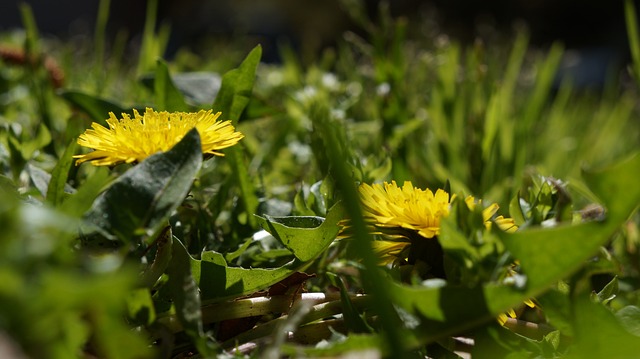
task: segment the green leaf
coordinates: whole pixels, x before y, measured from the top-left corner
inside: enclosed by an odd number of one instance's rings
[[[72,141],[67,147],[65,151],[54,168],[51,175],[51,180],[50,180],[46,195],[46,201],[55,207],[60,206],[65,198],[65,187],[68,177],[69,171],[73,162],[73,156],[77,147],[76,141]]]
[[[110,111],[117,115],[124,113],[132,114],[132,111],[126,111],[122,106],[111,101],[97,96],[91,95],[79,91],[66,90],[59,92],[59,95],[73,106],[86,113],[93,121],[106,126],[106,120]]]
[[[156,315],[155,310],[149,289],[145,288],[138,288],[131,291],[127,297],[126,302],[128,311],[128,315],[136,324],[143,325],[150,325],[155,321]]]
[[[203,329],[200,294],[195,280],[191,273],[192,269],[190,263],[192,258],[178,238],[174,237],[173,241],[171,261],[167,269],[167,273],[169,277],[167,284],[179,320],[186,333],[191,337],[202,356],[207,357],[213,355],[213,348],[208,346],[208,342]]]
[[[155,234],[165,222],[169,216],[182,202],[189,191],[192,183],[202,163],[202,156],[200,138],[197,130],[193,129],[177,144],[169,151],[153,155],[129,170],[115,181],[105,192],[98,197],[85,217],[87,223],[92,225],[102,235],[110,240],[118,239],[125,243],[136,243]]]
[[[343,310],[343,314],[346,325],[350,332],[355,333],[372,333],[373,329],[366,321],[364,317],[359,313],[349,297],[348,292],[343,280],[338,275],[331,273],[326,273],[332,285],[340,289],[340,294]]]
[[[640,84],[640,33],[638,29],[637,13],[634,4],[633,0],[625,0],[624,6],[626,27],[629,41],[629,46],[633,62],[633,74],[637,83]]]
[[[255,79],[256,70],[260,60],[262,51],[260,44],[250,52],[238,68],[229,71],[223,76],[221,86],[213,105],[214,109],[222,112],[222,118],[229,120],[236,126],[242,112],[249,102]],[[237,145],[226,150],[227,157],[232,167],[236,181],[239,185],[241,193],[241,197],[247,213],[251,227],[255,228],[257,224],[255,219],[252,215],[256,213],[259,203],[254,186],[248,174],[247,165],[244,161],[242,153]]]
[[[509,206],[509,212],[510,216],[514,219],[515,223],[517,226],[521,226],[525,223],[526,219],[521,206],[520,203],[520,195],[518,194],[510,201]]]
[[[228,266],[222,254],[212,251],[207,251],[202,253],[201,260],[192,259],[191,263],[192,269],[192,273],[201,290],[201,301],[214,302],[252,293],[265,288],[285,278],[296,270],[304,268],[306,264],[295,261],[289,263],[285,266],[273,269],[265,269],[259,268],[247,269]]]
[[[95,171],[77,190],[77,191],[66,199],[59,209],[61,212],[73,217],[79,217],[87,212],[98,195],[103,191],[105,187],[113,178],[105,167],[98,167]]]
[[[26,34],[25,45],[25,53],[29,56],[33,56],[39,54],[39,32],[37,27],[36,22],[31,6],[27,3],[20,3],[19,6],[22,19],[22,23],[25,29]]]
[[[252,179],[248,173],[247,166],[239,146],[234,146],[225,150],[227,160],[228,160],[232,168],[234,178],[240,189],[241,195],[241,199],[244,205],[244,209],[248,216],[248,222],[252,228],[257,228],[257,223],[256,218],[252,215],[256,213],[259,206],[259,202]]]
[[[576,300],[575,315],[576,344],[571,353],[571,357],[576,358],[635,358],[640,350],[640,337],[633,335],[624,329],[613,314],[600,304],[591,302],[586,295]]]
[[[622,326],[630,333],[636,336],[640,336],[640,307],[630,305],[622,308],[615,313],[615,315],[619,321]]]
[[[264,289],[297,271],[301,271],[323,252],[335,238],[338,229],[337,224],[341,217],[341,209],[335,205],[321,225],[317,225],[321,220],[315,217],[305,217],[300,221],[309,225],[315,225],[315,228],[305,228],[287,227],[277,222],[261,219],[265,225],[270,223],[275,228],[288,236],[296,232],[301,239],[301,243],[292,243],[291,245],[304,260],[294,260],[281,267],[270,269],[256,268],[248,269],[228,266],[222,254],[212,251],[203,252],[200,260],[192,259],[192,273],[201,290],[201,297],[203,301],[213,302],[248,294]],[[309,248],[304,249],[302,243],[306,243]],[[283,221],[296,221],[295,219],[289,218]]]
[[[597,294],[598,301],[606,305],[608,303],[615,298],[618,292],[619,288],[617,276],[616,276],[599,292]]]
[[[269,232],[277,239],[301,261],[305,262],[314,259],[328,247],[336,237],[340,228],[337,223],[343,218],[343,211],[341,206],[336,205],[328,213],[326,219],[319,217],[303,216],[274,217],[270,216],[258,217],[263,228]]]
[[[238,68],[231,70],[224,74],[220,89],[213,104],[214,109],[223,113],[222,117],[232,121],[235,126],[244,109],[249,102],[255,79],[256,70],[261,58],[262,50],[260,44],[250,52]]]
[[[156,106],[156,110],[173,112],[174,111],[180,111],[185,112],[189,111],[189,106],[185,103],[183,95],[174,84],[172,80],[166,63],[158,58],[157,62],[154,81],[154,89]]]

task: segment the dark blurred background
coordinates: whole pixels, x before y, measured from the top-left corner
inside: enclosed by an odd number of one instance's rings
[[[556,40],[561,40],[574,56],[573,66],[587,66],[581,71],[595,78],[602,77],[606,69],[624,64],[628,56],[623,7],[623,1],[579,0],[434,0],[428,1],[406,0],[388,1],[390,14],[395,17],[402,16],[417,24],[428,18],[434,21],[442,32],[463,42],[473,41],[483,27],[507,36],[513,33],[515,23],[525,23],[529,30],[533,46],[544,47]],[[204,39],[214,37],[231,39],[244,37],[252,38],[264,46],[266,61],[278,61],[277,44],[286,43],[308,58],[318,54],[324,48],[332,45],[348,30],[363,33],[349,17],[338,0],[309,1],[289,0],[265,0],[261,1],[239,0],[159,0],[158,10],[159,22],[165,21],[171,24],[171,38],[166,56],[170,57],[179,48],[187,47],[195,52]],[[31,5],[41,33],[55,35],[63,38],[93,31],[99,0],[23,0]],[[126,29],[132,42],[139,41],[145,18],[146,1],[111,0],[108,30],[111,37],[118,30]],[[21,26],[17,0],[0,0],[0,31]],[[374,21],[378,15],[379,1],[364,0],[366,11]]]

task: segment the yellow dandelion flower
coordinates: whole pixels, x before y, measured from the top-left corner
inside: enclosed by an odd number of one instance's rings
[[[450,205],[449,206],[450,197],[448,193],[439,188],[434,194],[430,189],[424,190],[415,188],[410,181],[405,181],[402,188],[398,187],[394,180],[390,183],[376,184],[371,185],[363,184],[358,188],[362,202],[365,219],[369,222],[379,227],[399,227],[417,231],[420,236],[427,238],[432,238],[440,233],[440,219],[449,215]]]
[[[499,208],[498,204],[494,203],[483,209],[482,213],[486,228],[489,229],[491,228],[492,219],[500,229],[506,232],[511,233],[515,232],[518,228],[516,224],[514,219],[510,218],[506,218],[501,215],[493,218],[497,212]],[[474,196],[468,196],[465,200],[467,207],[471,210],[475,209],[476,204],[481,204],[482,201],[480,200],[476,203]]]
[[[449,215],[451,207],[450,201],[455,197],[440,188],[434,192],[429,189],[424,190],[414,187],[411,182],[406,180],[401,188],[393,180],[391,183],[373,184],[361,184],[358,188],[363,207],[363,214],[366,221],[375,228],[373,233],[383,235],[383,237],[393,239],[393,241],[381,240],[373,243],[374,252],[378,255],[382,263],[389,263],[399,256],[410,243],[398,228],[412,230],[422,237],[427,238],[432,238],[440,235],[440,225],[441,219]],[[494,217],[500,206],[494,203],[482,210],[486,228],[490,229],[493,222],[501,229],[510,232],[517,230],[514,220],[500,216]],[[472,210],[482,202],[469,195],[465,200],[467,207]],[[348,237],[348,227],[344,232]]]
[[[221,113],[214,113],[210,110],[191,113],[179,112],[155,111],[148,107],[142,116],[134,109],[134,119],[125,113],[120,120],[112,112],[106,121],[109,129],[97,123],[92,123],[92,128],[85,131],[78,139],[78,144],[95,150],[89,153],[75,156],[77,165],[88,161],[97,166],[109,166],[121,163],[130,163],[139,162],[156,153],[168,151],[184,137],[194,126],[200,134],[203,154],[223,156],[220,150],[234,145],[245,136],[241,133],[236,131],[230,121],[216,121]]]

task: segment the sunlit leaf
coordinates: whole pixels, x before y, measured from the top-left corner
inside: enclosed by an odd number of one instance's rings
[[[281,267],[270,269],[256,268],[248,269],[228,266],[222,254],[211,251],[203,252],[200,260],[192,259],[192,273],[200,288],[202,301],[217,301],[237,296],[249,294],[268,287],[297,271],[301,271],[323,252],[335,238],[338,229],[337,223],[341,217],[341,209],[335,205],[324,221],[316,217],[305,217],[299,218],[298,227],[289,227],[278,222],[262,219],[265,225],[271,225],[288,240],[291,247],[300,257],[296,260],[288,263]],[[294,217],[286,217],[284,221],[289,223],[297,221]]]
[[[273,269],[266,269],[258,268],[248,269],[228,266],[222,254],[211,251],[202,252],[201,260],[191,259],[192,274],[199,286],[201,293],[201,300],[204,302],[213,302],[248,294],[264,289],[277,282],[285,278],[298,269],[304,268],[305,264],[295,261],[281,267]]]
[[[328,213],[326,219],[318,217],[299,216],[281,217],[264,216],[264,218],[260,218],[260,224],[276,238],[300,260],[304,262],[311,260],[327,248],[336,237],[339,231],[338,221],[342,220],[343,214],[343,210],[339,205],[335,205]]]
[[[249,102],[254,84],[256,69],[260,61],[262,49],[259,44],[250,52],[239,67],[224,74],[220,89],[213,104],[213,109],[223,113],[223,118],[233,121],[235,126],[242,112]]]

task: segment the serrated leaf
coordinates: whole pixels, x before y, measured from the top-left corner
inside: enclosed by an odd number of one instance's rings
[[[320,217],[304,216],[272,217],[273,216],[258,217],[263,228],[269,232],[277,239],[301,261],[306,262],[315,258],[329,246],[336,237],[340,228],[337,223],[343,218],[343,211],[341,206],[336,205],[328,213],[326,219]]]
[[[335,238],[337,231],[337,223],[341,217],[341,209],[334,206],[327,217],[320,226],[311,229],[313,234],[306,233],[304,240],[309,247],[298,252],[305,260],[294,260],[281,267],[270,269],[256,268],[248,269],[236,267],[229,267],[222,254],[212,251],[203,252],[200,260],[191,258],[191,269],[194,277],[200,288],[202,301],[214,302],[256,292],[282,280],[294,272],[303,270],[308,265],[310,261],[318,257],[329,245]],[[317,223],[321,221],[317,219],[312,220],[304,219],[301,221]],[[289,231],[301,230],[299,228],[288,229],[284,227],[280,230]],[[297,249],[302,244],[294,244]],[[309,244],[314,240],[319,243]],[[278,222],[270,222],[277,226]]]
[[[65,90],[58,93],[61,97],[74,106],[87,114],[93,121],[106,126],[106,120],[108,117],[108,113],[112,112],[117,115],[124,113],[132,113],[132,111],[127,111],[120,105],[114,102],[97,96],[91,95],[78,91]]]
[[[182,202],[189,191],[192,183],[202,163],[202,156],[200,138],[197,130],[193,129],[177,144],[169,151],[153,155],[129,170],[115,181],[107,190],[98,197],[85,217],[86,222],[108,239],[136,244],[157,232],[169,216]]]
[[[248,294],[264,289],[277,282],[285,278],[296,270],[304,267],[304,264],[296,261],[289,263],[285,266],[273,269],[266,269],[258,268],[248,269],[228,266],[222,254],[212,251],[207,251],[202,253],[201,260],[191,258],[191,268],[193,276],[200,288],[202,302],[213,302]]]

